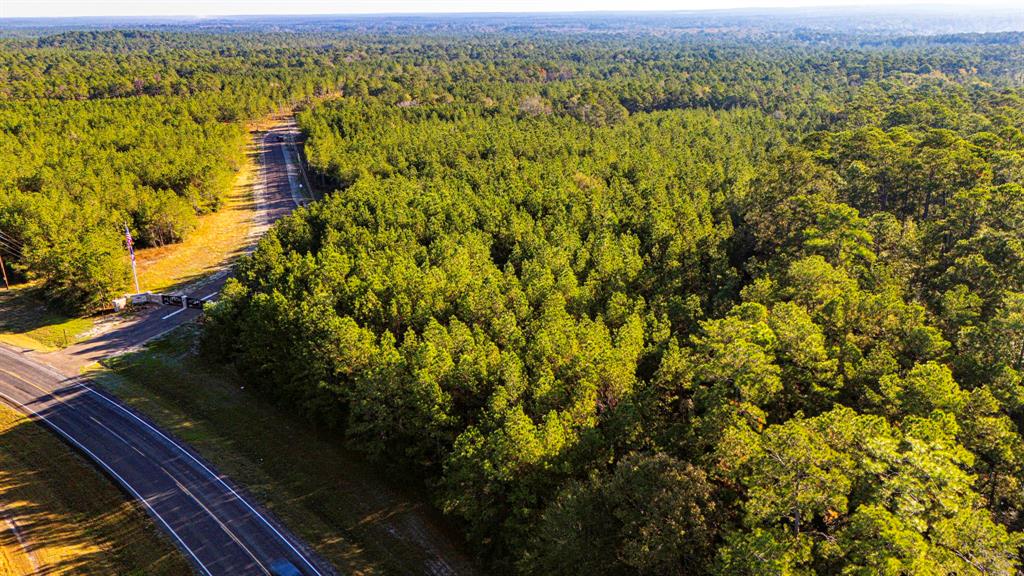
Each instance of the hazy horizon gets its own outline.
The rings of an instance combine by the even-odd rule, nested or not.
[[[1018,10],[1024,15],[1024,7],[1011,0],[991,0],[975,3],[959,1],[903,0],[895,4],[881,0],[854,2],[846,0],[697,0],[683,2],[663,0],[644,0],[628,3],[617,0],[528,0],[524,1],[498,0],[488,3],[482,10],[480,3],[467,0],[442,0],[427,2],[420,0],[358,0],[343,2],[324,0],[302,0],[286,3],[269,0],[216,0],[212,2],[199,0],[134,2],[119,0],[102,0],[86,3],[69,0],[0,0],[0,18],[69,18],[196,17],[336,15],[496,14],[509,13],[664,12],[744,10],[828,9],[842,8],[857,9],[889,9],[912,8],[954,10],[961,8],[967,10]]]

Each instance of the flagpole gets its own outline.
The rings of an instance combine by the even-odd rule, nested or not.
[[[136,294],[141,293],[137,273],[133,242],[127,222],[125,222],[126,240],[131,259],[132,269],[136,291]]]

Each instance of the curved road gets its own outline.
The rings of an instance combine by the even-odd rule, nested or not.
[[[193,451],[77,374],[81,367],[106,356],[140,344],[196,317],[199,311],[158,308],[107,333],[52,355],[32,355],[0,346],[0,399],[49,427],[103,469],[137,500],[193,563],[198,573],[207,576],[269,575],[271,563],[285,558],[306,576],[330,576],[336,572],[227,479],[217,473]],[[303,202],[294,148],[289,142],[295,135],[294,126],[286,126],[263,135],[261,142],[262,184],[254,192],[261,214],[258,232]],[[227,274],[221,273],[189,295],[208,299],[218,294]]]

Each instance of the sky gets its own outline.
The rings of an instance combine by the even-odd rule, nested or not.
[[[134,16],[180,15],[199,16],[250,14],[329,14],[449,12],[514,12],[640,10],[682,10],[757,7],[844,6],[891,5],[893,0],[0,0],[0,17]],[[1019,7],[1022,0],[983,0],[970,2],[970,6]],[[896,0],[900,5],[921,4],[968,4],[967,0]]]

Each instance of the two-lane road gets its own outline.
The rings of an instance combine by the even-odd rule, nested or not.
[[[287,559],[306,574],[321,575],[333,573],[304,549],[303,545],[239,492],[229,481],[216,473],[193,452],[108,395],[94,388],[84,379],[68,378],[6,349],[0,348],[0,398],[45,424],[101,467],[145,507],[147,511],[196,565],[199,573],[210,576],[227,575],[270,574],[269,567],[274,560]]]
[[[79,367],[144,342],[196,317],[199,311],[187,310],[172,315],[173,309],[156,309],[117,329],[77,345],[49,358],[0,347],[0,399],[50,428],[93,461],[138,501],[194,564],[198,573],[207,576],[269,575],[272,562],[287,559],[306,576],[327,576],[336,572],[227,479],[218,474],[193,451],[108,394],[94,388],[87,380],[76,376]],[[261,143],[262,184],[254,193],[261,213],[255,236],[303,201],[293,149],[288,149],[295,130],[291,127],[264,134]],[[218,294],[227,274],[222,274],[198,288],[193,296],[207,298]]]

